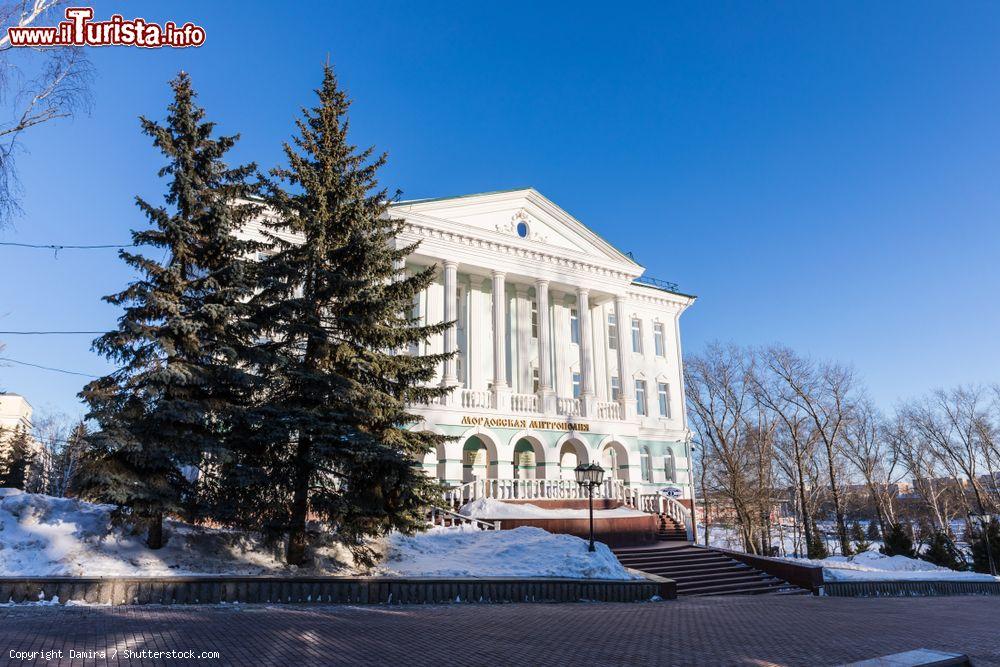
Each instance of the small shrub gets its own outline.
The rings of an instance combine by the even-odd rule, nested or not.
[[[915,554],[912,537],[906,527],[899,523],[893,523],[889,528],[884,540],[884,545],[881,549],[881,553],[889,556],[900,555],[913,558]]]

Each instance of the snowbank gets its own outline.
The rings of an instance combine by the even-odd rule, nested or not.
[[[204,574],[222,574],[249,575],[290,573],[296,570],[281,563],[280,554],[266,547],[258,540],[233,531],[195,526],[173,521],[165,521],[166,545],[158,550],[147,549],[141,536],[131,535],[111,525],[110,517],[113,506],[94,504],[72,499],[25,493],[14,489],[0,488],[0,576],[158,576]],[[332,547],[329,551],[319,550],[316,567],[308,569],[309,574],[351,574],[346,554]]]
[[[547,518],[589,518],[589,509],[549,509],[530,504],[509,503],[487,498],[482,498],[466,504],[459,509],[460,513],[470,517],[494,519],[524,519]],[[644,516],[649,516],[646,513],[626,507],[620,507],[608,510],[594,510],[594,518],[614,518]]]
[[[415,536],[393,535],[388,538],[386,561],[376,569],[379,574],[394,576],[486,577],[560,577],[623,580],[640,578],[627,572],[606,545],[597,543],[595,553],[588,552],[587,542],[571,535],[549,533],[539,528],[522,527],[511,530],[487,531],[463,527],[436,528]]]
[[[808,559],[787,559],[797,562],[805,562],[824,566],[824,581],[898,581],[902,580],[919,581],[986,581],[995,580],[991,575],[971,572],[960,572],[937,566],[929,562],[898,555],[889,557],[876,551],[867,551],[850,557],[832,556],[822,560]]]

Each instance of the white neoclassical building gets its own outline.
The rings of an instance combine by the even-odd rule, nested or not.
[[[438,382],[455,389],[437,403],[412,408],[423,420],[413,428],[432,430],[455,438],[425,458],[424,467],[448,485],[463,485],[478,480],[571,480],[577,463],[598,462],[625,485],[646,494],[671,485],[685,498],[690,498],[690,447],[686,420],[679,318],[695,298],[677,291],[676,285],[642,278],[645,269],[532,188],[446,198],[400,202],[391,213],[406,222],[399,244],[421,243],[406,265],[414,270],[433,264],[439,267],[439,279],[421,294],[414,306],[416,316],[427,322],[457,321],[448,333],[412,352],[427,353],[455,350],[459,353],[440,368]]]

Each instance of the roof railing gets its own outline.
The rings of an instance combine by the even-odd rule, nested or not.
[[[677,283],[646,276],[640,276],[634,280],[634,282],[648,285],[661,288],[666,290],[675,292],[678,291],[679,287]]]

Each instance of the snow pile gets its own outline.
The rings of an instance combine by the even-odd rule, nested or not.
[[[798,559],[788,559],[797,562],[806,562],[823,566],[825,581],[899,581],[903,580],[924,581],[960,581],[993,580],[992,575],[970,572],[960,572],[937,566],[926,561],[898,555],[894,556],[887,556],[876,551],[867,551],[850,557],[832,556],[822,560]]]
[[[589,552],[587,542],[575,536],[549,533],[539,528],[527,527],[498,531],[485,531],[467,527],[443,528],[438,527],[416,536],[391,535],[388,540],[386,561],[376,569],[378,574],[391,576],[466,577],[557,577],[623,580],[640,578],[626,571],[606,545],[597,543],[595,552]]]
[[[549,509],[530,504],[510,503],[488,498],[482,498],[466,504],[459,509],[460,513],[466,516],[491,519],[518,519],[573,518],[589,518],[589,509]],[[620,518],[625,517],[650,516],[645,513],[625,506],[607,510],[594,509],[594,518]]]
[[[14,489],[0,488],[0,576],[161,576],[218,573],[248,575],[292,573],[297,569],[282,564],[279,553],[266,547],[257,539],[232,531],[190,525],[174,521],[165,521],[166,546],[158,550],[147,549],[141,535],[137,536],[111,525],[112,506],[88,503],[80,500],[25,493]],[[350,559],[342,552],[330,547],[318,549],[317,564],[307,572],[319,574],[353,574],[345,563]]]

